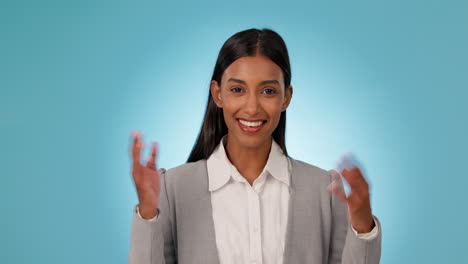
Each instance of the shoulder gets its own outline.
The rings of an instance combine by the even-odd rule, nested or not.
[[[206,167],[206,159],[201,159],[201,160],[194,162],[185,163],[175,167],[167,169],[166,171],[166,175],[171,175],[171,177],[184,177],[189,174],[193,175],[195,173],[193,172],[198,172],[202,171],[207,168]]]
[[[289,159],[293,167],[294,168],[302,172],[304,172],[316,174],[321,175],[325,174],[328,175],[328,171],[316,165],[311,164],[301,160],[290,157],[289,158]]]
[[[292,167],[292,173],[298,182],[309,182],[311,181],[316,182],[320,182],[324,184],[328,184],[331,180],[328,170],[322,168],[316,165],[308,163],[304,161],[289,157],[290,163]]]
[[[167,169],[160,169],[164,171],[164,180],[166,185],[168,189],[178,190],[182,191],[189,188],[193,188],[202,187],[208,184],[207,170],[206,165],[206,159],[202,159],[195,162],[191,162],[179,165],[179,166]]]

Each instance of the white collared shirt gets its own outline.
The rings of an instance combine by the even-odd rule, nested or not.
[[[227,156],[225,150],[227,135],[225,135],[207,161],[208,176],[216,241],[220,264],[248,263],[253,264],[282,264],[285,243],[290,191],[291,161],[283,153],[279,145],[273,139],[267,162],[262,172],[251,186],[230,161]],[[372,239],[378,235],[378,226],[376,225],[372,231],[368,233],[359,234],[352,228],[355,234],[362,239]],[[157,221],[157,217],[146,221]]]
[[[227,137],[226,134],[207,161],[208,174],[216,239],[216,243],[221,264],[248,263],[264,264],[282,263],[285,240],[288,211],[291,164],[277,143],[273,139],[267,162],[259,177],[250,185],[229,160],[225,151],[225,141]]]

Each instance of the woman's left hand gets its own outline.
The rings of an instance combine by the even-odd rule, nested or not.
[[[375,225],[372,214],[370,203],[369,186],[359,167],[354,166],[350,168],[345,168],[341,170],[341,174],[350,186],[350,192],[348,196],[346,196],[340,176],[336,170],[330,170],[328,171],[332,179],[332,183],[328,186],[328,190],[338,197],[341,201],[347,205],[350,222],[353,228],[359,233],[368,233],[373,229]]]

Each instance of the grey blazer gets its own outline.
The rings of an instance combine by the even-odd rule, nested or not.
[[[174,263],[187,264],[191,263],[210,264],[218,264],[219,260],[216,245],[210,193],[208,189],[208,179],[206,159],[195,162],[187,163],[168,170],[163,168],[159,169],[161,187],[159,205],[159,218],[155,221],[150,222],[139,217],[134,209],[132,222],[130,247],[128,258],[129,264],[170,264]],[[289,157],[292,166],[288,220],[284,253],[284,264],[315,263],[323,263],[334,264],[340,263],[357,264],[366,264],[379,263],[381,254],[381,226],[379,220],[375,217],[380,229],[378,236],[370,240],[361,239],[356,236],[348,222],[347,206],[326,190],[331,179],[327,171],[304,162]]]

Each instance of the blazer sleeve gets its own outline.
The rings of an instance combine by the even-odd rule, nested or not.
[[[347,206],[332,194],[332,230],[330,246],[329,264],[377,264],[380,262],[381,252],[381,237],[382,231],[380,223],[377,217],[374,216],[375,223],[378,227],[378,235],[370,239],[363,239],[358,237],[353,231],[348,219],[348,213]]]
[[[166,170],[162,168],[158,170],[160,177],[160,184],[159,213],[157,219],[150,220],[146,220],[137,215],[136,206],[134,207],[131,231],[130,248],[128,256],[128,264],[172,264],[177,263],[176,252],[174,245],[174,241],[172,233],[172,222],[170,218],[170,207],[166,185]]]

